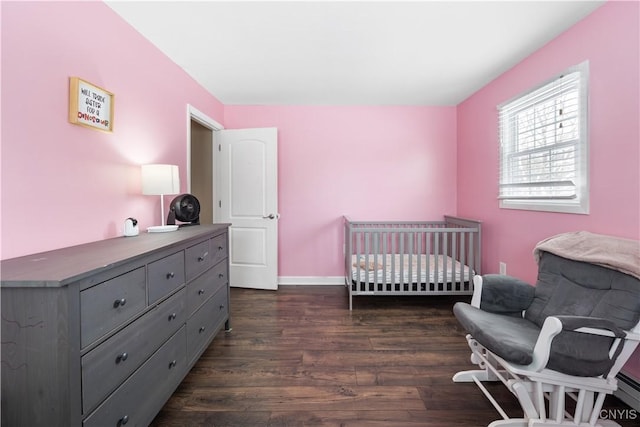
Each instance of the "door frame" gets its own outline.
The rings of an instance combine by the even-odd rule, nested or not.
[[[192,142],[191,137],[191,122],[192,120],[212,131],[213,138],[215,138],[215,132],[224,129],[224,126],[208,116],[190,104],[187,104],[186,123],[186,169],[187,185],[186,192],[191,193],[191,146]],[[212,167],[216,164],[215,161],[217,159],[212,159]],[[215,158],[215,146],[213,152]],[[215,208],[214,210],[214,218],[215,216]],[[212,138],[212,144],[214,142]]]

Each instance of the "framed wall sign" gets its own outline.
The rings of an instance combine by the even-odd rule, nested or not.
[[[114,101],[114,94],[77,77],[70,77],[69,86],[69,119],[70,123],[76,124],[108,132],[113,131]]]

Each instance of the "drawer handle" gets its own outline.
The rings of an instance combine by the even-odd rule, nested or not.
[[[174,272],[169,272],[171,273],[167,273],[166,276],[167,280],[169,280],[175,277],[175,276]]]
[[[127,299],[123,298],[114,301],[113,306],[115,308],[119,308],[117,307],[123,306],[126,304],[126,300]]]
[[[175,320],[177,316],[176,313],[171,313],[168,317],[168,321],[170,321]]]
[[[200,333],[204,332],[206,328],[203,326],[202,325],[199,329],[199,333]]]
[[[127,360],[128,356],[128,353],[124,352],[123,353],[117,356],[115,362],[117,364],[118,364]]]
[[[174,368],[177,364],[176,360],[172,360],[169,364],[169,369],[170,369]]]
[[[208,252],[206,252],[197,258],[198,262],[203,262],[206,258],[208,256]]]
[[[128,423],[129,419],[128,415],[124,415],[119,421],[118,419],[118,426],[122,425],[126,425]]]
[[[205,290],[203,289],[199,289],[198,291],[198,295],[203,295],[205,292]]]

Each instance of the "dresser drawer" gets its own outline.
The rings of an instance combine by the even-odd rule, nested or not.
[[[220,263],[196,279],[187,284],[187,305],[189,316],[191,316],[201,305],[218,291],[222,287],[226,286],[228,281],[227,267],[227,263]]]
[[[81,340],[81,347],[85,347],[122,324],[144,310],[146,306],[146,281],[145,268],[141,267],[80,292]]]
[[[227,234],[223,234],[211,239],[212,264],[215,264],[227,257],[228,251]]]
[[[82,357],[82,391],[83,413],[88,413],[103,399],[116,388],[152,354],[160,345],[183,325],[186,320],[186,290],[183,289],[129,325],[121,331]]]
[[[227,319],[228,308],[227,288],[222,288],[199,309],[187,322],[187,349],[188,359],[190,363],[200,354],[204,346],[208,344],[213,335],[217,332],[224,319]]]
[[[152,304],[176,289],[180,286],[185,283],[184,251],[181,251],[174,254],[153,262],[148,265],[149,284],[149,304]]]
[[[185,260],[186,280],[189,281],[209,268],[212,264],[212,259],[209,239],[196,245],[190,247],[185,250]]]
[[[128,379],[101,405],[83,422],[83,427],[122,426],[126,425],[137,426],[145,426],[149,424],[182,379],[186,372],[186,339],[185,328],[183,327],[161,347],[161,348]]]

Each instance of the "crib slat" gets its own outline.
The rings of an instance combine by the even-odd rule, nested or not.
[[[399,271],[400,276],[399,284],[397,284],[397,290],[401,290],[403,287],[405,268],[404,270],[405,254],[405,233],[399,233],[399,255],[400,253],[399,260],[399,267],[400,273]]]
[[[387,261],[388,245],[389,233],[384,232],[383,235],[383,254],[382,252],[383,258],[383,272],[382,276],[383,286],[383,290],[385,290],[386,286],[386,282],[388,265]]]
[[[447,232],[443,232],[443,257],[442,255],[443,262],[443,290],[451,290],[449,283],[450,282],[449,277],[451,270],[448,266],[448,260],[449,262],[448,255],[449,255],[448,248],[448,239],[451,233]]]
[[[422,259],[423,261],[422,252],[422,246],[423,232],[419,232],[417,235],[416,250],[418,263],[417,261],[417,270],[416,274],[417,278],[416,282],[416,291],[421,291],[422,275]],[[425,287],[426,289],[426,284]]]
[[[408,237],[408,263],[409,269],[407,278],[408,286],[407,284],[408,290],[412,290],[413,284],[413,276],[414,246],[413,248],[414,242],[414,234],[409,232]]]
[[[439,233],[434,232],[434,261],[435,259],[434,266],[434,290],[440,290],[439,279]]]
[[[378,268],[377,270],[378,260],[377,254],[378,250],[377,248],[378,242],[378,233],[379,232],[375,231],[371,233],[370,262],[370,274],[373,279],[371,282],[373,283],[373,290],[376,291],[376,284],[378,280]]]
[[[452,261],[451,270],[452,279],[451,281],[452,285],[451,286],[452,290],[456,291],[460,290],[459,285],[456,279],[456,260],[458,259],[457,248],[457,241],[459,233],[456,231],[451,231],[451,244],[452,244],[450,256],[451,256],[451,263]]]
[[[371,290],[370,287],[371,285],[369,284],[370,280],[369,281],[370,273],[369,262],[370,244],[369,240],[370,236],[370,233],[366,232],[364,234],[365,243],[364,241],[364,254],[365,252],[364,259],[365,257],[364,262],[365,274],[367,285],[367,290]]]
[[[462,284],[462,286],[467,286],[470,288],[472,282],[472,278],[468,276],[468,285],[464,285],[464,278],[465,280],[464,273],[464,266],[467,265],[466,260],[466,256],[467,252],[465,248],[466,237],[466,233],[461,233],[461,239],[460,246],[461,244],[460,253],[460,257],[459,261],[461,265],[461,273],[460,280]]]
[[[362,254],[362,233],[358,231],[355,235],[356,243],[355,241],[356,247],[356,260],[355,265],[356,263],[357,283],[357,288],[361,291],[363,291],[362,277],[361,264],[360,262]]]
[[[396,238],[397,240],[397,232],[396,234],[395,232],[391,234],[391,272],[390,289],[388,290],[394,290],[394,287],[393,278],[395,278],[396,270],[396,265],[395,258],[394,254],[398,253],[397,243]]]
[[[469,250],[468,265],[475,270],[474,255],[474,250],[473,252],[474,244],[474,234],[472,233],[468,233],[469,245]]]

